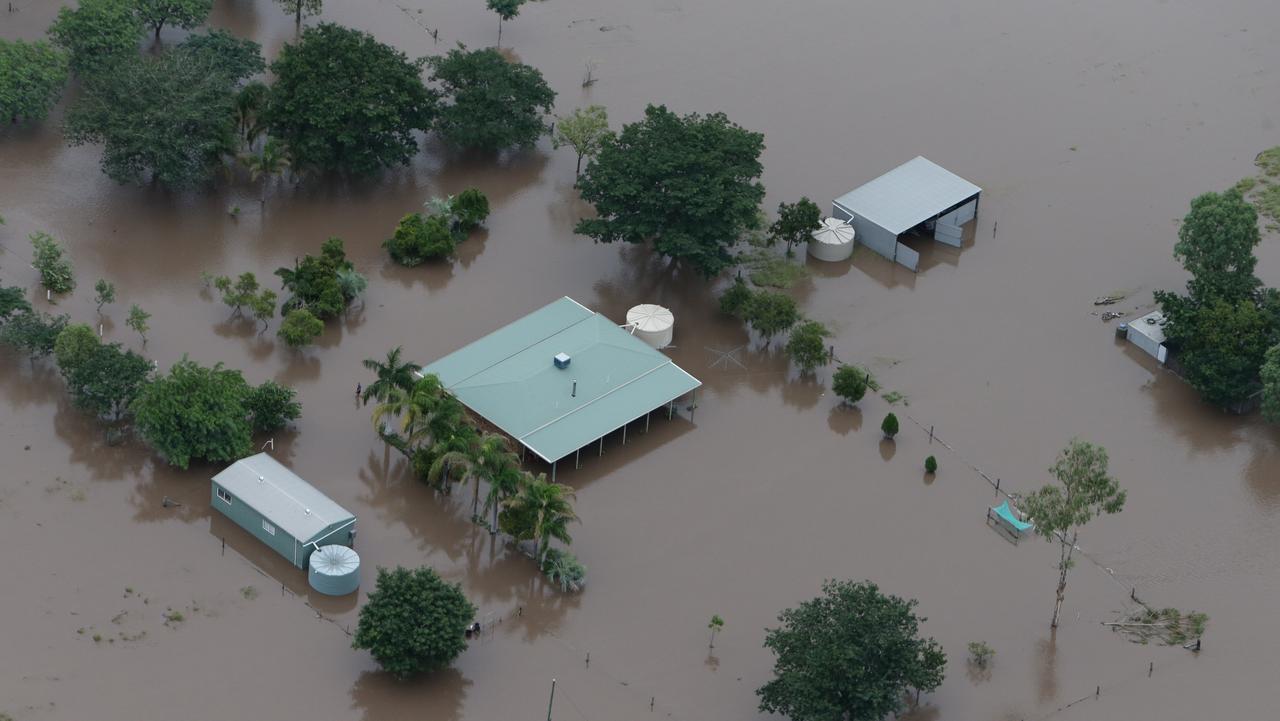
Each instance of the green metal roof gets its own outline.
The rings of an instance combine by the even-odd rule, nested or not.
[[[422,373],[433,373],[463,404],[551,463],[702,385],[665,356],[600,314],[593,312],[566,296],[424,367]],[[552,358],[562,352],[571,357],[568,368],[556,368]]]

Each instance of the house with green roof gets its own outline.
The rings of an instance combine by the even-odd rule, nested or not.
[[[434,374],[460,402],[552,466],[565,457],[602,440],[607,435],[665,406],[671,409],[676,399],[695,391],[702,384],[667,357],[604,316],[567,297],[563,297],[423,368],[421,374]]]

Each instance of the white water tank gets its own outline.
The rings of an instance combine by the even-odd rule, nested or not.
[[[822,227],[812,232],[812,238],[808,244],[808,252],[814,258],[825,261],[840,261],[849,258],[853,252],[855,236],[855,229],[848,223],[837,218],[827,217],[822,222]]]
[[[309,561],[308,581],[312,588],[321,593],[333,596],[347,595],[355,591],[359,585],[360,558],[355,550],[341,545],[326,545],[311,553]]]
[[[627,329],[635,336],[656,349],[667,347],[672,342],[674,322],[674,314],[668,309],[662,306],[654,304],[641,304],[631,308],[627,313],[626,320]]]

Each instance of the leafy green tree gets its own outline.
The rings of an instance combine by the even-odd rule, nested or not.
[[[135,303],[130,308],[126,321],[126,325],[139,334],[142,339],[145,347],[147,340],[146,334],[150,327],[148,323],[152,315],[145,311]]]
[[[86,324],[70,324],[61,330],[54,341],[53,354],[60,371],[65,377],[69,377],[94,354],[101,345],[99,338],[95,332]]]
[[[524,4],[525,0],[486,0],[486,7],[499,16],[499,21],[498,46],[501,42],[502,25],[504,21],[512,19],[518,15],[520,7]]]
[[[86,358],[67,375],[68,388],[72,399],[76,406],[99,417],[117,421],[124,417],[133,401],[148,381],[153,365],[146,359],[130,351],[123,350],[119,344],[97,344]]]
[[[1262,414],[1267,421],[1274,423],[1280,423],[1280,345],[1276,345],[1267,351],[1260,372],[1260,376],[1263,386]]]
[[[184,357],[168,373],[145,385],[131,405],[136,427],[142,438],[170,464],[185,469],[191,461],[229,462],[250,454],[253,448],[252,439],[253,418],[246,404],[252,390],[239,371],[227,369],[220,363],[212,367],[203,367]]]
[[[920,637],[919,625],[928,619],[915,616],[916,601],[882,594],[873,582],[828,581],[823,583],[823,595],[779,614],[780,627],[766,630],[765,646],[775,654],[774,678],[757,690],[760,711],[783,715],[795,721],[878,721],[903,709],[903,700],[909,690],[933,691],[944,679],[946,656],[935,639]]]
[[[39,275],[43,286],[56,293],[68,293],[75,289],[76,284],[71,263],[65,256],[63,248],[52,236],[43,232],[37,232],[29,236],[33,249],[33,264]]]
[[[577,108],[568,116],[558,117],[554,127],[553,140],[553,147],[557,149],[564,146],[572,147],[577,155],[575,176],[580,175],[583,157],[591,158],[598,154],[606,138],[612,137],[613,133],[609,128],[606,107],[599,105],[591,105],[584,108]]]
[[[30,303],[26,300],[23,288],[16,287],[0,287],[0,326],[14,314],[31,311]]]
[[[1221,193],[1205,193],[1191,201],[1191,209],[1180,226],[1174,254],[1192,276],[1188,284],[1189,295],[1198,303],[1220,298],[1230,303],[1250,297],[1261,285],[1253,273],[1256,263],[1254,250],[1260,241],[1256,209],[1234,189]]]
[[[51,40],[70,52],[70,68],[79,75],[84,76],[101,73],[122,60],[137,54],[139,40],[144,32],[143,22],[134,11],[133,0],[81,0],[75,9],[62,7],[48,31]]]
[[[0,40],[0,119],[7,118],[16,123],[21,119],[42,120],[61,96],[69,75],[69,54],[43,41],[28,42],[21,40]]]
[[[270,88],[264,83],[260,81],[251,81],[240,88],[235,97],[235,104],[236,122],[238,133],[246,146],[252,146],[257,138],[265,129],[265,123],[263,117],[269,104]]]
[[[756,292],[746,308],[746,322],[768,341],[774,336],[788,330],[800,320],[800,315],[792,298],[785,294],[768,290]]]
[[[435,128],[448,143],[461,148],[494,151],[515,147],[532,147],[539,137],[550,130],[546,120],[553,107],[555,95],[536,68],[509,61],[493,48],[470,51],[460,45],[447,54],[431,58],[432,78],[441,87],[445,104],[441,107]]]
[[[850,404],[855,404],[863,398],[868,387],[866,375],[856,367],[848,365],[843,365],[833,373],[832,391],[844,401]]]
[[[808,320],[800,323],[798,327],[793,330],[786,346],[787,353],[803,372],[810,372],[826,363],[829,355],[825,339],[832,334],[823,324],[816,321]]]
[[[301,404],[295,399],[296,393],[294,389],[269,380],[247,393],[243,404],[250,417],[253,430],[257,432],[267,432],[276,430],[301,416]]]
[[[686,263],[709,279],[734,262],[730,249],[746,231],[759,227],[759,206],[765,190],[758,180],[762,170],[759,157],[764,147],[763,135],[741,129],[722,114],[677,116],[662,106],[648,106],[641,122],[624,125],[620,135],[604,139],[599,152],[577,181],[582,197],[596,208],[597,217],[580,220],[575,231],[599,242],[652,242],[658,254]]]
[[[453,253],[456,243],[454,236],[450,229],[448,220],[438,215],[425,216],[421,213],[412,213],[403,217],[392,236],[383,243],[393,260],[400,265],[415,266],[432,259],[445,257]]]
[[[277,304],[277,294],[269,289],[263,289],[248,299],[248,305],[255,319],[263,324],[259,332],[260,336],[267,328],[270,320],[274,317]]]
[[[170,188],[188,188],[210,181],[225,156],[231,154],[236,146],[233,83],[214,67],[211,57],[201,53],[174,51],[155,56],[139,57],[120,63],[113,72],[96,78],[86,85],[84,96],[68,111],[66,136],[71,145],[102,144],[102,170],[119,183],[141,183],[145,177]]]
[[[468,188],[460,193],[451,204],[451,214],[454,228],[461,234],[468,234],[482,224],[490,214],[490,207],[486,196],[477,188]]]
[[[213,0],[132,0],[137,14],[143,23],[154,30],[154,37],[157,42],[162,29],[166,24],[189,30],[203,23],[212,11]]]
[[[0,328],[0,342],[27,353],[33,363],[37,359],[53,352],[57,338],[68,322],[68,315],[53,316],[40,312],[27,310],[11,315]]]
[[[890,412],[886,416],[882,422],[881,429],[884,437],[891,440],[896,436],[900,429],[899,421],[894,413]]]
[[[311,16],[319,14],[322,9],[323,0],[275,0],[286,12],[295,14],[295,25],[299,27],[304,16]]]
[[[179,51],[196,57],[230,85],[235,86],[265,70],[265,62],[261,52],[261,45],[254,41],[237,37],[226,30],[215,29],[200,33],[193,34],[178,47]]]
[[[114,303],[116,299],[115,287],[114,284],[104,279],[99,279],[95,285],[95,301],[97,304],[97,311],[100,313],[104,305]]]
[[[708,627],[711,632],[709,644],[709,648],[714,648],[714,639],[717,633],[723,629],[724,625],[724,620],[717,614],[713,614],[709,622]]]
[[[1217,298],[1181,317],[1176,334],[1179,360],[1185,378],[1208,402],[1224,408],[1248,398],[1259,387],[1259,371],[1268,347],[1277,341],[1275,321],[1267,316],[1252,300],[1244,299],[1232,303]]]
[[[303,307],[317,318],[322,320],[334,317],[343,311],[352,299],[339,279],[339,273],[345,270],[353,270],[355,266],[346,258],[343,239],[332,237],[322,243],[320,256],[307,255],[292,268],[278,268],[275,273],[280,278],[285,289],[294,294],[282,305],[282,314]]]
[[[398,346],[387,352],[385,362],[370,358],[363,361],[363,366],[376,374],[376,380],[364,388],[361,399],[366,405],[370,399],[385,403],[395,390],[407,393],[413,389],[417,379],[416,373],[421,370],[421,366],[411,361],[402,361],[402,347]]]
[[[310,344],[324,332],[324,323],[305,308],[296,308],[286,313],[279,329],[278,334],[289,347],[299,348]]]
[[[793,245],[808,241],[812,231],[821,227],[822,214],[820,208],[806,197],[802,197],[796,204],[780,203],[778,209],[778,217],[769,229],[769,237],[771,241],[780,241],[786,243],[786,253],[789,258],[793,255]]]
[[[731,286],[722,293],[719,299],[719,304],[721,312],[744,321],[748,317],[751,304],[755,297],[754,293],[739,276]]]
[[[367,175],[387,167],[407,164],[419,148],[413,132],[429,130],[435,113],[436,97],[425,86],[420,76],[423,60],[410,61],[403,53],[362,32],[326,23],[304,30],[299,43],[285,45],[271,69],[276,78],[271,92],[267,115],[272,134],[284,140],[294,157],[294,164]]]
[[[245,153],[240,156],[241,163],[249,170],[251,182],[256,182],[261,178],[260,204],[265,205],[266,190],[269,180],[281,176],[288,168],[290,163],[285,147],[280,142],[273,138],[268,138],[259,152],[255,153]]]
[[[925,460],[924,466],[927,473],[931,474],[936,473],[938,466],[935,456],[930,455]]]
[[[423,567],[413,571],[398,566],[394,571],[379,567],[375,590],[369,594],[368,601],[360,610],[353,648],[368,650],[383,669],[402,679],[447,667],[466,647],[464,633],[474,618],[476,609],[465,597],[459,584],[447,584],[431,569]]]
[[[509,514],[513,528],[523,529],[523,533],[516,535],[517,540],[534,540],[537,558],[541,561],[545,556],[551,540],[558,540],[567,545],[573,541],[567,529],[570,523],[579,521],[572,504],[576,497],[574,490],[567,485],[548,482],[544,473],[534,476],[526,474],[517,494],[504,502],[505,513]]]
[[[1067,574],[1073,563],[1073,555],[1077,547],[1079,530],[1095,516],[1120,512],[1125,502],[1127,494],[1109,474],[1107,453],[1103,447],[1073,438],[1049,470],[1058,484],[1049,484],[1027,496],[1022,503],[1023,509],[1035,523],[1035,532],[1049,542],[1058,542],[1060,552],[1059,571],[1052,625],[1056,629],[1065,595]]]

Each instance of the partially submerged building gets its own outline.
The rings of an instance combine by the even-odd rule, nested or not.
[[[670,414],[676,399],[696,391],[701,383],[652,346],[600,314],[567,297],[563,297],[423,368],[421,374],[434,374],[461,403],[552,466],[553,479],[557,461],[598,442],[603,449],[603,437],[630,424],[666,406]]]
[[[213,477],[211,503],[214,508],[287,559],[298,568],[307,568],[310,555],[322,546],[333,545],[353,546],[356,529],[356,517],[264,452],[238,461]]]
[[[922,157],[917,157],[834,200],[832,216],[847,222],[855,229],[857,241],[884,257],[914,271],[918,269],[919,252],[899,242],[899,237],[915,229],[931,231],[935,240],[956,247],[962,244],[962,226],[976,216],[981,188]]]
[[[1163,365],[1168,359],[1168,349],[1164,344],[1166,339],[1164,330],[1165,318],[1162,312],[1156,310],[1126,322],[1123,327],[1126,339],[1156,359]]]

